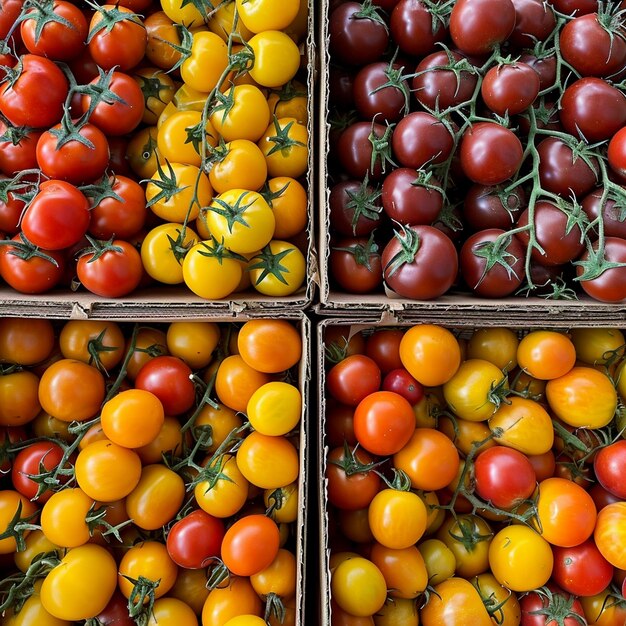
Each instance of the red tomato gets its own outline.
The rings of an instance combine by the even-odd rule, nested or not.
[[[383,380],[382,386],[382,390],[394,392],[399,394],[405,398],[411,405],[415,405],[419,403],[424,396],[424,388],[405,368],[399,368],[393,370],[387,374]]]
[[[379,368],[371,358],[363,355],[353,355],[345,358],[331,368],[327,375],[326,381],[328,390],[331,396],[343,404],[350,406],[356,406],[366,397],[374,392],[379,390],[381,382],[381,373]]]
[[[585,621],[582,606],[579,600],[551,585],[549,588],[533,591],[521,597],[520,604],[522,611],[521,626],[579,626]],[[556,596],[560,600],[555,600]]]
[[[43,504],[50,498],[53,492],[38,476],[55,469],[63,458],[63,448],[54,442],[41,441],[30,445],[19,452],[14,460],[11,472],[11,477],[14,488],[28,499]]]
[[[135,380],[135,387],[153,393],[161,402],[166,415],[175,416],[185,412],[193,406],[195,398],[195,388],[191,378],[192,372],[188,365],[179,358],[165,355],[153,358],[141,368]]]
[[[552,576],[554,580],[562,589],[576,596],[592,596],[599,593],[609,586],[613,575],[613,567],[602,555],[591,538],[590,539],[577,546],[568,548],[553,546],[554,564]]]
[[[225,532],[223,521],[212,516],[200,509],[192,512],[176,522],[171,528],[167,536],[167,547],[168,553],[174,562],[181,567],[192,569],[201,569],[207,567],[211,559],[219,555]]]

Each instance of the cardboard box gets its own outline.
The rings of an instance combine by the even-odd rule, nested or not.
[[[330,244],[329,217],[329,200],[330,190],[327,183],[329,171],[327,159],[330,149],[329,131],[331,126],[328,122],[330,87],[329,72],[330,64],[328,20],[330,0],[322,0],[318,10],[318,49],[319,70],[318,119],[317,200],[319,204],[318,219],[318,274],[320,313],[326,315],[340,315],[345,311],[354,311],[357,315],[364,310],[375,314],[384,310],[399,311],[416,311],[432,313],[435,318],[439,315],[457,315],[460,321],[468,311],[477,310],[482,315],[499,315],[504,308],[515,319],[523,319],[535,316],[538,309],[563,317],[564,321],[575,321],[588,316],[591,325],[595,325],[596,319],[609,321],[614,314],[624,319],[626,304],[609,305],[598,302],[582,294],[579,301],[547,300],[536,296],[532,297],[512,296],[505,299],[488,299],[474,296],[467,292],[451,292],[435,300],[422,301],[403,298],[392,292],[358,295],[349,294],[336,289],[332,284],[329,270]]]
[[[469,333],[470,329],[492,326],[507,327],[516,330],[524,330],[534,328],[558,328],[564,330],[574,327],[582,328],[596,326],[623,328],[623,317],[616,317],[601,324],[595,324],[595,319],[582,317],[576,320],[565,322],[561,319],[549,316],[545,310],[536,312],[533,317],[509,320],[508,311],[501,310],[499,318],[487,321],[481,313],[466,312],[465,317],[450,317],[448,310],[437,309],[434,316],[423,316],[423,310],[418,313],[405,311],[395,312],[385,311],[381,314],[355,313],[345,311],[343,316],[321,320],[316,329],[316,366],[317,373],[319,422],[317,436],[318,466],[319,534],[320,592],[320,614],[319,625],[324,626],[331,626],[331,579],[329,563],[330,554],[329,535],[332,531],[329,525],[326,471],[326,461],[329,449],[326,443],[326,410],[324,334],[327,328],[337,326],[349,328],[348,338],[360,330],[387,327],[396,327],[405,328],[424,323],[437,324],[455,330],[462,330],[461,334]]]
[[[302,356],[298,369],[298,386],[303,399],[300,423],[299,442],[298,519],[295,523],[296,545],[295,554],[297,566],[296,577],[296,624],[305,625],[306,576],[307,524],[307,513],[310,508],[309,499],[316,494],[308,494],[309,480],[307,471],[309,459],[309,416],[310,404],[307,400],[310,395],[311,367],[311,322],[302,312],[294,310],[251,315],[246,312],[229,314],[205,309],[204,314],[193,317],[194,321],[227,322],[243,322],[256,318],[278,318],[290,321],[299,331],[302,341]],[[144,306],[142,316],[137,309],[129,308],[123,303],[119,303],[116,311],[116,303],[111,303],[111,309],[97,307],[90,311],[89,319],[114,319],[118,322],[130,322],[161,323],[165,321],[178,321],[191,319],[191,316],[180,314],[182,309],[174,311],[158,304],[151,306]],[[59,320],[82,319],[82,315],[76,315],[76,309],[69,309],[70,315],[62,314],[67,311],[66,302],[48,300],[45,315],[38,315],[38,310],[32,301],[29,306],[0,303],[0,317],[46,317]],[[168,312],[167,315],[152,315],[155,311]],[[115,311],[118,315],[111,316],[110,311]]]

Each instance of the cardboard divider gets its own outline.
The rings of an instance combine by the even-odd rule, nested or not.
[[[536,311],[533,318],[506,319],[503,315],[494,323],[490,323],[479,313],[467,313],[463,320],[437,308],[437,319],[425,316],[422,311],[404,312],[401,316],[387,311],[370,314],[368,312],[344,311],[342,316],[323,319],[317,324],[315,349],[316,359],[319,422],[317,426],[317,447],[318,455],[317,472],[319,509],[318,513],[319,535],[318,553],[320,573],[320,626],[331,626],[332,613],[331,608],[331,586],[329,534],[332,530],[329,525],[326,471],[329,448],[326,443],[326,408],[324,335],[327,328],[335,326],[345,326],[348,330],[348,338],[358,331],[384,327],[396,327],[405,328],[424,323],[440,325],[465,335],[472,329],[490,326],[505,327],[520,331],[536,328],[558,328],[562,330],[593,327],[622,328],[626,326],[623,316],[615,316],[600,323],[589,316],[567,321],[557,317],[550,317],[545,309]]]

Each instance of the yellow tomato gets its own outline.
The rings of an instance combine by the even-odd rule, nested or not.
[[[148,126],[135,132],[128,143],[126,151],[126,158],[132,171],[141,179],[147,179],[152,177],[157,171],[157,163],[162,165],[166,162],[158,152],[157,147],[157,142],[158,130],[156,126]]]
[[[286,296],[295,293],[303,284],[306,273],[306,262],[303,254],[296,246],[288,242],[274,239],[258,253],[251,257],[247,266],[250,276],[252,286],[259,292],[265,295],[276,296]]]
[[[234,456],[224,455],[210,462],[209,469],[223,476],[214,481],[206,480],[199,482],[194,489],[194,494],[197,502],[201,509],[215,517],[224,518],[234,515],[241,510],[248,497],[248,482],[240,470]]]
[[[144,95],[145,105],[142,121],[144,124],[151,125],[156,124],[158,119],[166,105],[172,101],[175,91],[175,84],[173,80],[164,70],[156,68],[146,67],[135,71],[133,77],[140,87]]]
[[[157,137],[157,146],[160,154],[163,158],[172,163],[181,163],[198,167],[202,164],[202,156],[207,156],[203,151],[202,113],[192,110],[176,111],[159,126]],[[208,119],[204,127],[204,136],[208,147],[213,148],[217,146],[218,138],[217,133]]]
[[[339,606],[351,615],[364,617],[374,615],[383,607],[387,593],[387,587],[385,579],[379,568],[369,560],[361,557],[353,557],[342,561],[336,568],[332,576],[331,582],[332,596]]]
[[[308,121],[308,96],[306,88],[303,84],[297,81],[291,81],[277,90],[273,90],[268,97],[268,102],[271,114],[279,118],[284,117],[292,117],[297,119],[301,124],[306,125]]]
[[[276,30],[266,30],[251,37],[248,43],[254,54],[254,65],[249,71],[250,76],[260,85],[271,88],[281,86],[288,82],[294,77],[300,66],[300,52],[294,41],[286,33]],[[277,14],[282,14],[282,8]]]
[[[308,129],[295,118],[291,117],[284,118],[276,118],[268,127],[258,143],[265,156],[269,175],[273,177],[280,176],[287,176],[293,178],[299,178],[307,171],[308,163]]]
[[[129,550],[125,552],[119,564],[118,577],[119,589],[126,598],[130,598],[136,584],[129,579],[136,581],[142,578],[155,583],[154,596],[157,599],[165,595],[173,586],[177,578],[178,567],[170,557],[164,544],[156,541],[143,541],[132,546]],[[145,602],[149,601],[146,596]]]
[[[182,261],[188,250],[194,246],[199,239],[198,235],[189,227],[184,227],[179,223],[166,223],[155,227],[144,238],[141,248],[141,257],[144,268],[150,276],[161,283],[170,284],[179,284],[183,282],[183,272]]]
[[[223,139],[228,142],[238,139],[245,139],[256,142],[262,137],[270,121],[270,112],[268,103],[262,91],[254,85],[235,85],[226,90],[223,94],[218,93],[216,96],[217,104],[212,107],[210,115],[211,122],[216,130]]]
[[[282,30],[288,27],[297,15],[300,8],[301,1],[307,2],[305,0],[236,0],[236,7],[241,20],[246,27],[253,33],[259,33],[263,31],[274,30]]]
[[[506,328],[493,327],[495,328],[484,328],[475,331],[469,340],[467,347],[467,359],[483,359],[492,363],[502,370],[509,372],[517,365],[517,350],[519,343],[516,333]]]
[[[251,425],[258,432],[265,435],[276,436],[285,435],[295,428],[300,420],[302,405],[302,399],[299,390],[294,386],[285,382],[274,381],[265,384],[255,391],[248,402],[246,412]]]
[[[295,179],[287,176],[273,177],[267,181],[267,189],[266,198],[274,213],[276,223],[274,237],[278,239],[288,239],[302,232],[306,226],[308,198],[305,188]]]
[[[218,344],[220,336],[219,326],[215,322],[189,321],[173,322],[169,325],[167,332],[167,344],[170,354],[181,358],[191,369],[195,370],[205,367],[210,363],[214,351]]]
[[[253,34],[245,25],[241,19],[238,20],[236,29],[234,29],[234,19],[236,6],[234,2],[219,3],[216,9],[212,14],[208,22],[208,26],[211,31],[220,36],[223,40],[227,42],[230,34],[235,33],[241,40],[245,41],[249,39]]]
[[[267,176],[267,166],[265,158],[259,147],[254,143],[245,139],[238,139],[227,143],[213,150],[209,159],[210,166],[209,179],[214,190],[219,194],[237,188],[257,191],[261,189],[265,183]]]
[[[227,46],[223,39],[211,31],[198,31],[193,34],[193,41],[190,56],[181,64],[180,72],[183,82],[196,90],[207,93],[214,89],[227,68],[229,63]]]

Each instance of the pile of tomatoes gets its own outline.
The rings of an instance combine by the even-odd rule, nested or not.
[[[328,20],[330,59],[328,99],[329,144],[329,207],[327,216],[331,235],[329,266],[335,288],[356,293],[390,291],[409,299],[434,299],[451,289],[471,291],[486,298],[525,294],[574,299],[580,292],[607,303],[626,299],[626,94],[626,21],[623,2],[599,2],[595,0],[366,0],[330,1]]]
[[[626,412],[626,339],[619,329],[579,328],[570,331],[534,330],[524,334],[496,326],[458,335],[443,327],[425,324],[406,328],[381,326],[365,330],[333,325],[326,326],[325,417],[327,495],[330,523],[329,541],[333,625],[418,626],[572,626],[576,625],[623,626],[626,622],[626,492],[622,475],[626,464]]]
[[[303,345],[299,326],[286,320],[256,319],[243,323],[175,322],[168,325],[124,325],[96,320],[55,323],[40,319],[1,318],[0,323],[0,463],[0,623],[7,626],[67,626],[71,624],[187,626],[239,626],[296,624],[299,569],[296,555],[299,506],[301,395],[299,381]]]
[[[43,293],[57,286],[77,288],[79,284],[100,297],[122,297],[147,284],[184,284],[201,298],[220,299],[250,287],[266,296],[284,296],[296,292],[305,281],[308,213],[308,96],[303,58],[308,21],[307,3],[303,0],[248,2],[240,0],[216,3],[173,0],[122,0],[112,3],[1,0],[0,17],[0,275],[8,285],[24,293]]]

